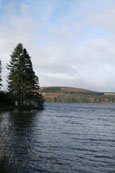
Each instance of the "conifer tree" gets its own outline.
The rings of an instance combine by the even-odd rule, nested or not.
[[[0,88],[1,90],[2,82],[1,84],[2,80],[1,74],[2,70],[1,59],[0,61]]]
[[[10,64],[8,65],[8,69],[10,70],[8,78],[8,88],[9,92],[13,95],[17,102],[18,106],[24,107],[22,106],[28,106],[33,105],[40,106],[41,102],[42,99],[40,94],[37,92],[35,92],[37,88],[38,91],[39,89],[38,77],[36,76],[32,65],[31,58],[21,43],[19,43],[12,53],[11,58]]]

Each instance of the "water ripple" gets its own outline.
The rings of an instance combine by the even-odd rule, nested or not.
[[[115,109],[114,105],[87,104],[65,103],[46,103],[45,110],[33,113],[19,114],[15,114],[8,112],[4,113],[0,113],[0,173],[2,168],[1,166],[5,165],[6,173],[9,169],[11,172],[38,173],[36,172],[51,173],[74,173],[78,172],[83,173],[111,173],[115,172]]]

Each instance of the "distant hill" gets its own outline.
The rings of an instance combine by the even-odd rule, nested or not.
[[[115,103],[115,94],[113,93],[111,93],[107,92],[109,93],[91,91],[86,89],[77,88],[69,87],[64,87],[58,86],[54,87],[55,86],[51,87],[41,87],[40,90],[40,94],[41,92],[46,102],[68,102],[85,103]]]
[[[94,91],[92,91],[84,89],[79,88],[67,87],[63,87],[57,86],[55,87],[41,87],[40,90],[42,92],[47,92],[45,93],[53,92],[57,92],[66,93],[64,92],[68,93],[72,93],[70,92],[75,93],[88,93],[86,92],[91,93],[93,92],[94,94]],[[97,93],[96,91],[95,93]]]

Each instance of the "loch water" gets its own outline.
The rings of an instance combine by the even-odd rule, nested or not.
[[[45,109],[41,111],[27,113],[23,113],[1,112],[0,115],[0,173],[4,172],[25,173],[71,173],[114,173],[115,171],[115,105],[107,104],[92,104],[70,103],[45,103]]]

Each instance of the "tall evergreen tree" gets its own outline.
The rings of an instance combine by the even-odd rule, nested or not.
[[[1,59],[0,61],[0,88],[1,90],[2,82],[1,84],[2,80],[1,74],[2,70]]]
[[[23,48],[23,46],[20,42],[14,50],[11,56],[11,60],[9,66],[8,64],[8,69],[10,70],[8,78],[8,88],[9,92],[13,95],[17,102],[18,106],[28,106],[33,105],[40,106],[41,102],[42,99],[40,94],[37,92],[35,92],[37,88],[39,91],[39,86],[38,77],[36,76],[32,65],[31,58],[27,52],[25,48]]]

